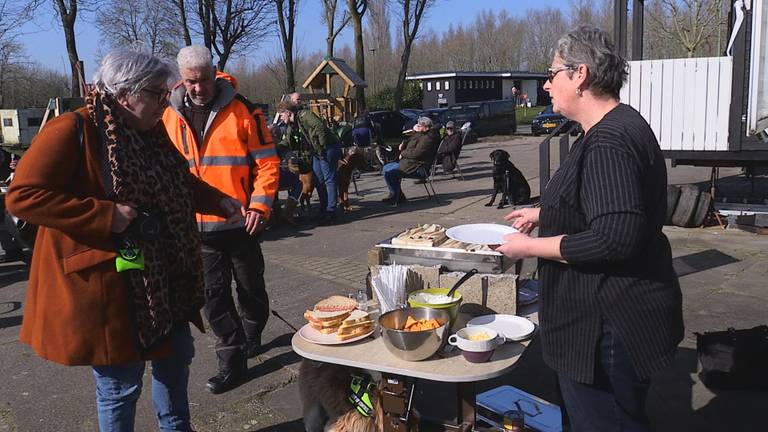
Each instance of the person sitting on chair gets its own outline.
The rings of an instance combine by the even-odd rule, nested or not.
[[[407,200],[401,190],[401,178],[413,178],[424,180],[428,177],[430,167],[434,160],[440,139],[439,133],[432,126],[432,120],[427,117],[420,117],[413,128],[414,134],[400,145],[400,161],[387,163],[383,168],[383,174],[389,190],[389,196],[383,200],[384,203],[397,205]]]
[[[455,131],[455,125],[453,121],[446,122],[445,135],[439,148],[437,159],[442,165],[443,169],[443,173],[452,173],[456,168],[456,162],[458,158],[462,142],[462,134]]]

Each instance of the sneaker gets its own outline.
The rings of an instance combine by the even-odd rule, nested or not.
[[[393,196],[389,196],[386,198],[381,200],[383,203],[388,204],[394,204],[395,202],[395,197]]]
[[[216,376],[212,377],[207,381],[206,388],[213,394],[220,394],[236,388],[244,382],[247,376],[247,368],[238,368],[226,371],[219,371]]]

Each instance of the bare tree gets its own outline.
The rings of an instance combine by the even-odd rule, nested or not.
[[[78,13],[92,5],[92,0],[33,0],[27,3],[27,8],[30,12],[37,10],[45,5],[51,5],[56,15],[60,21],[62,30],[64,31],[64,38],[67,48],[67,55],[69,58],[69,64],[72,75],[72,85],[71,92],[72,96],[85,96],[83,93],[85,80],[80,62],[80,58],[77,53],[77,43],[75,35],[75,25],[77,22]]]
[[[351,17],[347,9],[343,9],[340,17],[338,17],[337,8],[337,4],[338,0],[322,0],[324,11],[322,18],[323,21],[326,25],[327,30],[326,43],[326,55],[333,58],[334,52],[334,43],[337,36],[349,22]]]
[[[174,16],[176,12],[171,4],[154,0],[112,0],[101,5],[98,11],[95,22],[96,26],[100,31],[103,39],[112,47],[138,47],[162,57],[172,58],[178,49],[177,23]]]
[[[285,89],[286,93],[294,92],[296,88],[294,61],[294,37],[297,14],[298,0],[273,0],[275,6],[277,17],[277,22],[279,29],[279,34],[283,50],[283,60],[285,67]]]
[[[190,28],[187,16],[188,12],[187,7],[187,3],[183,0],[167,0],[175,9],[178,14],[178,27],[182,32],[184,44],[186,46],[192,45],[192,40],[190,30]]]
[[[401,64],[393,97],[394,110],[399,110],[402,104],[403,91],[405,84],[405,79],[413,43],[417,36],[422,20],[426,11],[437,2],[435,0],[397,0],[400,7],[399,11],[401,20],[402,44]]]
[[[683,47],[688,57],[694,57],[704,44],[711,43],[710,39],[724,26],[726,16],[723,12],[724,2],[720,0],[654,0],[658,7],[651,7],[647,13],[653,31],[665,38],[674,41]]]
[[[247,51],[256,47],[271,34],[275,21],[274,10],[271,0],[197,0],[198,5],[197,12],[200,26],[199,30],[203,37],[205,45],[211,49],[218,57],[217,68],[223,71],[230,57]]]
[[[356,69],[356,73],[364,80],[366,79],[365,66],[365,52],[364,48],[362,20],[367,10],[367,0],[347,0],[348,11],[352,22],[354,33],[354,37]],[[358,109],[361,110],[365,109],[365,88],[357,86],[356,89],[356,97]]]
[[[528,26],[524,49],[524,65],[528,70],[535,71],[545,71],[551,64],[554,48],[558,38],[567,31],[567,26],[564,15],[560,10],[551,8],[540,10],[530,10],[526,12]]]
[[[368,89],[374,93],[379,86],[379,82],[390,82],[390,78],[395,76],[392,68],[386,67],[381,67],[381,65],[389,65],[392,61],[392,38],[390,30],[389,0],[368,0],[368,8],[367,19],[368,23],[365,33],[365,45],[368,46],[372,54],[369,59],[366,69],[371,71],[371,85]]]

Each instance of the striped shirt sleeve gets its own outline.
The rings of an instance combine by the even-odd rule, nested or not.
[[[570,264],[582,263],[586,264],[607,263],[626,260],[634,255],[642,246],[642,235],[646,221],[642,200],[641,164],[637,156],[630,151],[624,143],[611,139],[611,133],[605,133],[603,138],[585,153],[580,190],[582,206],[589,229],[585,231],[564,237],[561,243],[561,254]]]

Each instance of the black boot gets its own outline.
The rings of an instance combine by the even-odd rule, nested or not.
[[[220,394],[235,388],[244,383],[247,376],[247,366],[241,364],[241,366],[229,369],[230,370],[222,370],[217,373],[218,374],[208,380],[206,386],[209,391],[213,394]]]

